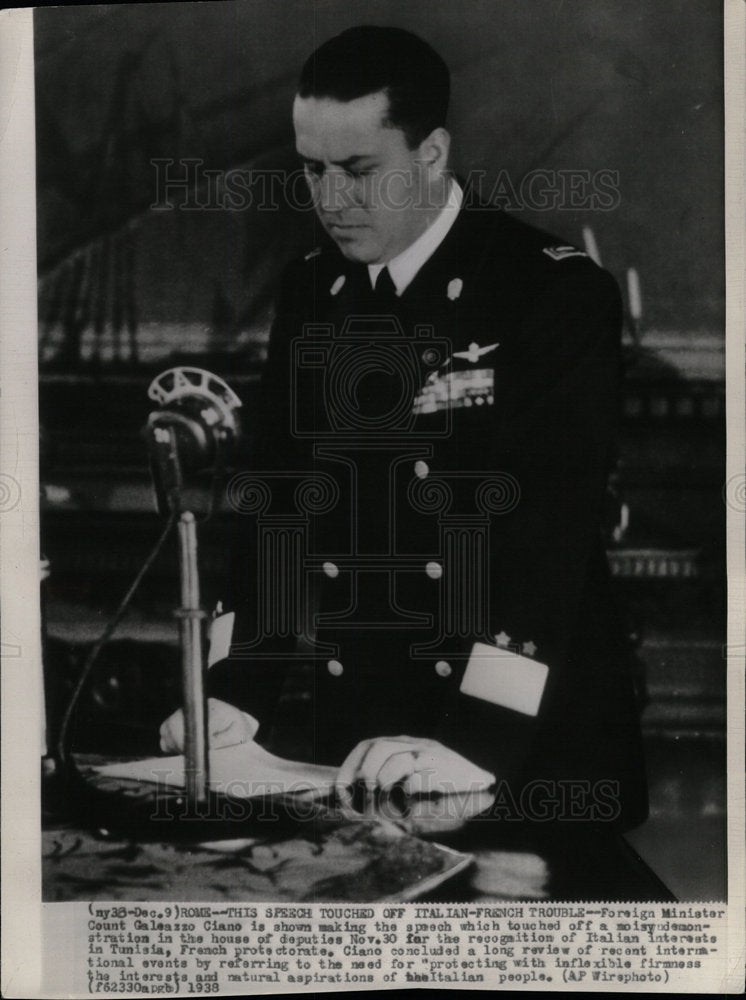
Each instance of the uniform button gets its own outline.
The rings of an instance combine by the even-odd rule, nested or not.
[[[329,660],[327,666],[328,672],[333,676],[337,677],[342,675],[344,671],[343,665],[337,660]]]
[[[426,478],[429,474],[429,467],[427,463],[422,460],[418,460],[414,465],[414,472],[417,477],[421,479]]]
[[[430,579],[437,580],[441,578],[443,574],[443,566],[437,562],[427,562],[425,569],[427,575]]]
[[[339,569],[335,563],[327,561],[323,563],[322,569],[326,576],[333,579],[339,575]]]
[[[448,662],[441,660],[436,662],[435,666],[435,670],[437,674],[441,677],[446,678],[450,676],[452,672],[452,668]]]

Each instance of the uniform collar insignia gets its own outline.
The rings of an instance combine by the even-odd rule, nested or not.
[[[457,277],[450,281],[447,287],[447,296],[450,301],[455,301],[460,297],[463,287],[463,280]]]
[[[308,252],[304,257],[304,261],[309,261],[320,255],[322,251],[322,247],[317,247]]]
[[[330,294],[335,297],[344,285],[347,277],[343,274],[339,275],[333,283],[330,289]]]
[[[563,246],[546,247],[541,251],[553,260],[558,262],[571,257],[588,257],[587,253],[573,246],[567,245],[561,245]]]
[[[477,363],[483,355],[492,351],[499,347],[499,342],[481,348],[476,342],[472,342],[469,346],[467,351],[461,352],[454,352],[453,357],[462,358],[467,360],[473,364]]]

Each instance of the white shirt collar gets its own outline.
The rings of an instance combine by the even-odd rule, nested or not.
[[[447,202],[436,219],[417,240],[398,255],[387,262],[367,265],[372,288],[380,272],[387,266],[396,289],[397,295],[401,295],[425,263],[440,245],[453,225],[460,210],[463,199],[463,192],[456,180],[452,178]]]

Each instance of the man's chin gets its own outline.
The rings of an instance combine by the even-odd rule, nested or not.
[[[345,258],[353,262],[363,264],[373,264],[378,262],[379,253],[363,248],[352,247],[338,243],[337,245]]]
[[[378,263],[381,253],[380,247],[374,245],[367,240],[363,239],[347,237],[339,237],[333,234],[330,234],[335,243],[344,257],[349,260],[357,263],[366,264]]]

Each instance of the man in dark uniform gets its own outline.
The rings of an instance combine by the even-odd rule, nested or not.
[[[611,596],[600,526],[606,479],[614,454],[620,371],[621,304],[615,282],[580,250],[476,201],[449,172],[448,69],[427,43],[400,29],[360,27],[333,38],[312,55],[302,72],[293,111],[296,140],[323,233],[322,245],[285,269],[264,377],[258,446],[242,509],[257,514],[255,585],[237,584],[225,603],[236,613],[232,636],[210,671],[212,745],[254,738],[258,721],[268,730],[288,662],[302,649],[314,657],[314,760],[340,765],[340,796],[359,780],[371,791],[442,792],[507,787],[537,819],[558,818],[556,810],[576,809],[575,817],[633,825],[644,818],[646,801],[637,713]],[[181,746],[179,714],[162,726],[163,750]],[[570,805],[556,790],[572,788]]]

